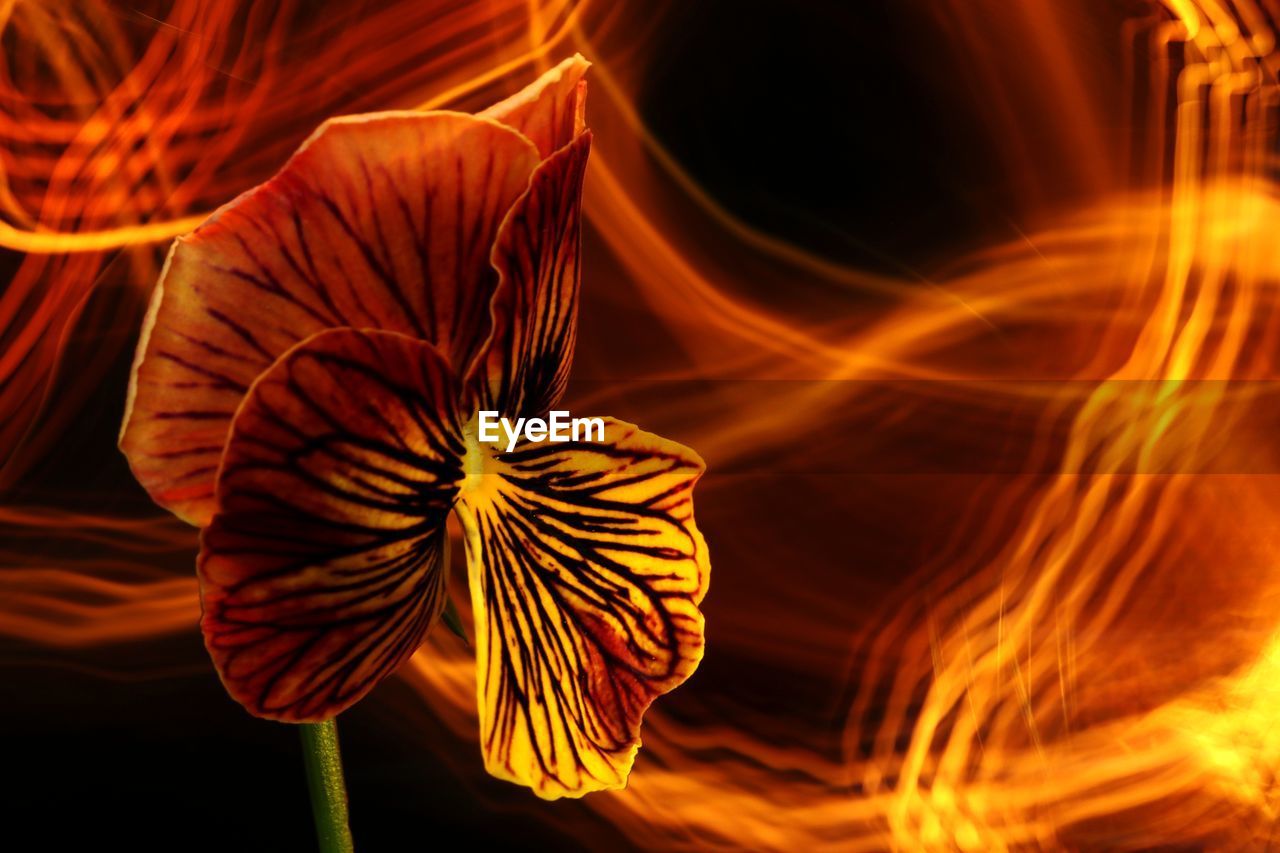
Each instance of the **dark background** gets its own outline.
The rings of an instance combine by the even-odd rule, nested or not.
[[[942,20],[922,3],[882,0],[772,4],[705,0],[671,7],[659,27],[639,108],[656,136],[712,195],[747,222],[841,262],[888,273],[929,269],[962,248],[1008,237],[1008,224],[1025,216],[978,106],[983,94],[952,85],[966,60]],[[296,735],[289,727],[250,718],[223,693],[194,630],[156,643],[68,651],[0,643],[0,775],[3,779],[1,847],[13,850],[309,850],[313,842]],[[629,842],[596,814],[574,802],[542,803],[516,787],[482,777],[478,749],[463,785],[453,767],[428,761],[432,741],[449,737],[428,714],[415,713],[413,727],[397,709],[420,701],[394,678],[341,719],[354,833],[361,851],[468,847],[571,850],[590,837],[593,849],[624,849]],[[128,363],[122,359],[59,453],[28,477],[24,498],[144,510],[147,499],[133,483],[112,441],[122,413]],[[796,714],[803,690],[783,691],[784,678],[741,660],[708,658],[698,676],[700,690],[725,692],[752,706]],[[732,534],[726,520],[700,506],[699,517],[711,541]],[[187,571],[194,557],[194,550],[167,558],[175,572]],[[582,324],[590,325],[594,304],[589,281],[584,288]],[[713,587],[707,621],[714,626],[719,605]],[[573,838],[556,830],[557,821],[575,824]]]

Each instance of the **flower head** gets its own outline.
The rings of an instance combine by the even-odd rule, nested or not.
[[[523,443],[510,452],[478,440],[475,412],[493,409],[513,418],[542,415],[560,399],[569,370],[576,330],[581,187],[591,139],[583,120],[586,61],[574,56],[513,97],[476,116],[451,112],[391,112],[332,119],[320,127],[275,177],[231,202],[171,249],[138,346],[121,444],[136,475],[156,501],[203,530],[198,567],[206,644],[229,693],[255,715],[293,722],[326,720],[357,701],[415,652],[445,605],[444,543],[449,512],[462,522],[475,622],[482,751],[489,771],[552,798],[625,785],[647,705],[689,677],[703,654],[701,601],[709,572],[706,548],[693,520],[691,492],[704,466],[692,450],[608,418],[603,442]]]

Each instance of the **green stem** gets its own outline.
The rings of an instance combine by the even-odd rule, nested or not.
[[[354,847],[348,823],[348,805],[335,719],[319,723],[299,725],[308,784],[319,849],[323,853],[353,853]]]

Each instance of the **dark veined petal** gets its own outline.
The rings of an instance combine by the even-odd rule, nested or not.
[[[581,232],[581,200],[583,180],[592,137],[587,131],[543,162],[533,175],[528,192],[517,201],[502,226],[493,254],[493,264],[502,276],[493,301],[494,337],[472,379],[479,388],[479,408],[496,410],[511,418],[544,414],[560,399],[568,378],[576,338]]]
[[[593,790],[623,787],[634,760],[642,715],[656,696],[675,688],[694,671],[703,653],[703,619],[698,607],[708,584],[709,565],[706,546],[693,519],[692,489],[703,470],[702,460],[691,450],[612,419],[604,419],[606,441],[525,444],[501,456],[473,443],[467,466],[471,471],[457,506],[466,534],[468,567],[475,619],[482,748],[488,770],[495,776],[528,785],[541,797],[579,796]]]
[[[213,510],[213,482],[230,421],[251,383],[286,349],[324,328],[361,327],[398,332],[432,342],[459,373],[470,364],[490,332],[490,301],[498,280],[489,258],[501,221],[526,187],[539,158],[532,144],[519,133],[494,121],[460,114],[395,112],[340,118],[325,123],[273,179],[228,204],[191,235],[175,242],[152,300],[134,368],[121,443],[136,476],[156,501],[191,523],[206,525]]]
[[[358,700],[416,650],[446,602],[441,559],[446,518],[461,482],[463,443],[456,409],[458,389],[444,360],[431,345],[394,333],[345,329],[322,332],[287,352],[253,386],[234,422],[217,483],[218,512],[203,534],[199,565],[205,642],[229,693],[255,715],[294,722],[330,718]]]
[[[521,132],[533,142],[544,159],[569,143],[585,130],[585,86],[583,77],[590,65],[582,56],[575,54],[544,74],[537,80],[519,92],[479,114],[497,120]]]

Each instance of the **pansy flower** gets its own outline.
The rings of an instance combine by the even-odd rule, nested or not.
[[[198,564],[206,644],[228,692],[255,715],[290,722],[328,720],[360,699],[416,651],[446,605],[446,518],[456,512],[463,531],[474,620],[481,746],[488,771],[551,798],[623,786],[638,747],[640,719],[654,698],[686,680],[703,655],[703,621],[698,606],[708,583],[707,548],[694,523],[691,492],[704,464],[690,449],[606,417],[604,441],[522,442],[512,450],[480,441],[476,413],[490,409],[510,418],[544,416],[563,395],[576,337],[581,188],[591,139],[583,120],[586,61],[574,56],[513,97],[477,115],[443,111],[379,113],[330,119],[313,134],[275,177],[229,203],[172,248],[149,310],[135,362],[121,444],[138,479],[157,502],[203,530]]]

